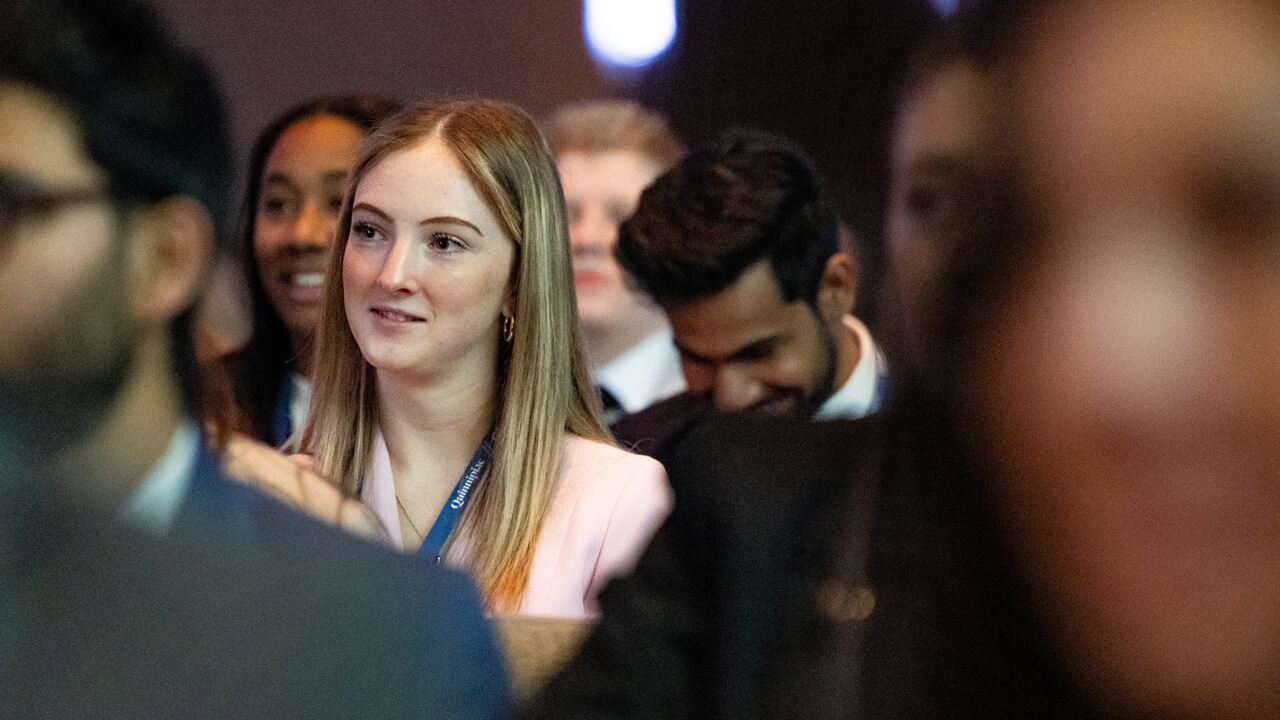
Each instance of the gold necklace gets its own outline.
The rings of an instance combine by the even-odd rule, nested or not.
[[[397,504],[412,529],[419,539],[425,540],[425,535],[416,526],[406,508],[396,492],[395,496]]]

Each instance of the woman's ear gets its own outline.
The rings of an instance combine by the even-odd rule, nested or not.
[[[145,208],[134,215],[129,231],[132,235],[130,264],[133,315],[142,324],[165,324],[192,306],[196,301],[214,245],[214,225],[207,211],[198,201],[186,196],[176,196]]]
[[[848,253],[838,252],[828,258],[819,285],[817,297],[817,308],[824,321],[832,322],[852,312],[856,298],[857,280],[856,268],[852,258]]]

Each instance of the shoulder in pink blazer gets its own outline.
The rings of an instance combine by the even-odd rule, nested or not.
[[[566,436],[560,481],[535,551],[528,588],[517,614],[560,617],[590,617],[597,613],[595,597],[610,578],[630,571],[672,506],[672,496],[663,467],[655,460],[573,435]],[[360,496],[386,526],[397,545],[401,536],[389,459],[381,434],[375,438],[372,462]],[[452,543],[446,563],[466,570],[469,544],[464,535]]]

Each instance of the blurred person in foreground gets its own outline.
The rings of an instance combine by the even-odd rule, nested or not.
[[[920,349],[912,330],[930,323],[926,314],[944,309],[935,299],[946,269],[951,265],[956,226],[972,209],[961,205],[974,197],[962,186],[989,157],[993,122],[991,86],[995,50],[987,29],[971,13],[961,12],[916,51],[908,63],[899,92],[890,143],[889,183],[884,228],[889,273],[883,311],[891,316],[890,326],[906,335],[886,339],[886,344],[894,351],[898,374],[909,373]]]
[[[240,481],[246,456],[219,457],[210,451],[195,423],[200,397],[191,348],[190,312],[217,237],[213,220],[223,208],[228,154],[219,95],[204,64],[169,38],[151,8],[138,2],[82,0],[19,2],[0,5],[0,342],[0,448],[3,458],[0,515],[0,715],[7,717],[406,717],[428,708],[443,717],[490,717],[503,710],[503,673],[473,590],[461,575],[412,566],[386,550],[311,519],[249,485],[277,492],[297,507],[356,529],[381,530],[370,516],[314,476],[289,471],[289,461],[263,447],[282,484]],[[351,527],[348,516],[370,524]]]
[[[988,6],[987,26],[997,40],[994,153],[958,178],[956,220],[942,236],[954,250],[919,321],[916,372],[902,380],[886,414],[853,422],[802,426],[741,417],[715,420],[690,432],[667,456],[680,503],[632,575],[602,595],[602,624],[530,713],[535,717],[1174,718],[1256,720],[1280,716],[1280,430],[1280,291],[1275,281],[1280,220],[1280,6],[1264,1],[1224,3],[1051,1]]]
[[[622,266],[668,315],[688,391],[620,421],[614,428],[619,440],[645,452],[660,452],[664,442],[708,408],[820,419],[859,417],[874,412],[883,400],[887,362],[864,325],[851,314],[856,297],[856,261],[840,248],[838,219],[818,175],[803,153],[779,137],[757,131],[735,130],[696,150],[646,189],[634,216],[623,225],[616,254]]]
[[[594,382],[600,387],[607,423],[613,423],[623,414],[636,412],[685,389],[679,357],[671,341],[671,330],[661,309],[649,297],[630,284],[614,256],[619,226],[633,214],[643,189],[683,157],[685,150],[663,117],[630,101],[592,101],[561,107],[544,125],[564,189],[574,267],[574,281],[584,348]]]
[[[251,152],[248,178],[234,252],[249,291],[253,323],[253,332],[245,346],[218,359],[210,368],[210,418],[223,433],[238,432],[278,448],[301,431],[310,397],[311,342],[318,321],[324,273],[349,175],[362,139],[382,120],[400,108],[399,102],[372,95],[316,97],[287,110],[261,132]]]
[[[629,569],[670,508],[670,491],[660,463],[616,448],[603,423],[581,348],[571,278],[572,268],[563,198],[546,142],[528,115],[514,105],[488,100],[422,102],[390,118],[361,146],[328,268],[316,348],[314,393],[302,444],[323,474],[374,511],[399,547],[431,564],[442,563],[470,570],[493,612],[580,618],[595,614],[595,595],[610,578]]]

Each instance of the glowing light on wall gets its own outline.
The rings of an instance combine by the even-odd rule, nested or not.
[[[584,31],[588,47],[598,61],[606,64],[627,67],[641,67],[650,63],[668,49],[676,36],[677,26],[675,0],[584,0]]]
[[[941,16],[946,17],[955,12],[958,8],[959,4],[959,0],[931,0],[934,7]]]

